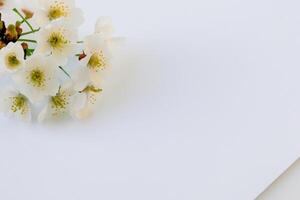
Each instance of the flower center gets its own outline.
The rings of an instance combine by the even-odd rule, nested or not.
[[[53,32],[50,36],[48,40],[48,42],[53,49],[62,49],[64,46],[66,44],[70,41],[66,40],[63,34],[59,32]]]
[[[58,92],[56,95],[56,96],[51,97],[51,107],[57,111],[66,109],[66,108],[69,103],[69,94],[68,96],[66,92]]]
[[[18,111],[22,114],[25,114],[27,112],[28,108],[27,99],[24,95],[20,94],[14,97],[11,97],[12,103],[11,107],[11,111],[15,112],[19,112]]]
[[[13,53],[9,54],[6,58],[6,64],[9,69],[15,69],[19,66],[20,62],[17,57],[15,53]]]
[[[35,87],[40,87],[45,86],[46,79],[45,77],[45,73],[39,69],[35,69],[30,72],[28,77],[29,81],[30,84]]]
[[[100,52],[96,53],[93,54],[90,58],[90,59],[88,63],[88,67],[91,69],[96,70],[96,71],[100,69],[104,69],[106,65],[106,59],[103,54],[101,50]]]
[[[89,103],[94,104],[95,104],[95,103],[97,100],[96,94],[102,92],[102,89],[96,87],[92,85],[88,85],[84,90],[80,91],[80,93],[86,93],[86,94],[88,98]]]
[[[48,13],[48,17],[50,21],[58,19],[62,17],[67,17],[68,13],[68,7],[62,2],[57,2],[57,1],[53,4],[55,5],[51,5]]]

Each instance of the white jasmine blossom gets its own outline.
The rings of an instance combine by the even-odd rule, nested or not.
[[[63,116],[67,114],[69,115],[72,96],[75,92],[73,89],[71,82],[64,85],[65,86],[60,87],[56,94],[57,95],[51,96],[49,97],[46,104],[40,113],[38,117],[38,121],[41,122],[45,121],[46,119],[53,118],[58,118]]]
[[[76,7],[75,8],[75,4],[74,0],[40,0],[39,6],[40,8],[41,9],[37,10],[37,15],[36,19],[39,25],[42,26],[48,25],[50,23],[54,21],[61,20],[63,20],[68,23],[74,26],[78,26],[82,24],[84,20],[82,10]]]
[[[92,83],[89,78],[88,70],[85,68],[80,68],[72,75],[74,84],[74,89],[78,92],[73,96],[72,100],[71,109],[71,114],[73,118],[79,119],[83,119],[89,117],[92,113],[94,109],[96,103],[102,91],[102,89],[98,86]]]
[[[125,39],[121,37],[114,37],[113,35],[115,31],[115,29],[113,25],[112,20],[110,17],[99,17],[95,25],[95,34],[99,36],[101,39],[106,41],[106,44],[110,51],[111,52],[115,50],[117,48],[123,43]]]
[[[99,34],[102,38],[106,39],[107,38],[111,38],[115,30],[113,26],[112,19],[109,17],[99,17],[95,25],[95,34]]]
[[[30,105],[29,101],[26,96],[25,96],[21,93],[15,89],[7,89],[1,93],[0,100],[0,111],[8,116],[17,118],[27,122],[31,121],[31,112]]]
[[[124,40],[113,36],[115,31],[110,17],[102,17],[97,20],[93,34],[78,40],[77,36],[78,32],[78,27],[83,23],[83,15],[81,9],[75,6],[75,0],[0,0],[1,23],[0,24],[0,74],[4,84],[16,86],[15,88],[4,90],[0,88],[0,111],[10,116],[16,117],[25,121],[31,121],[31,113],[38,113],[37,120],[40,122],[50,119],[60,119],[62,117],[71,115],[74,119],[83,119],[90,116],[93,112],[102,92],[101,84],[104,70],[110,67],[113,50]]]
[[[97,35],[91,35],[87,37],[86,37],[84,41],[84,51],[86,55],[86,57],[81,60],[81,64],[87,68],[89,73],[90,79],[94,84],[98,84],[100,80],[100,77],[101,71],[110,66],[111,55],[108,48],[107,43],[106,41],[102,39]]]
[[[22,47],[19,43],[9,43],[5,48],[0,51],[0,73],[11,72],[15,72],[23,68],[24,64],[24,51]]]
[[[79,119],[83,119],[88,117],[92,114],[96,103],[102,91],[102,89],[91,84],[92,85],[88,85],[82,90],[78,93],[74,95],[71,110],[71,114],[73,117],[74,118]]]
[[[56,62],[54,62],[53,58],[45,57],[41,55],[35,55],[26,60],[24,69],[17,73],[13,78],[22,93],[26,95],[32,103],[37,103],[43,100],[47,96],[54,96],[57,92],[59,87],[59,83],[57,77],[57,66]]]
[[[58,60],[62,62],[61,64],[63,65],[65,64],[67,59],[71,54],[75,54],[76,50],[77,34],[77,30],[68,25],[60,23],[54,23],[49,26],[45,28],[40,31],[37,37],[37,48],[36,50],[41,53],[47,54],[51,55],[50,54]]]

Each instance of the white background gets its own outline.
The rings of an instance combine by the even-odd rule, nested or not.
[[[299,156],[300,122],[300,59],[299,55],[300,39],[300,30],[299,1],[293,0],[187,0],[183,1],[175,0],[111,0],[107,1],[77,0],[78,5],[87,13],[83,33],[91,32],[97,16],[108,15],[112,17],[118,30],[117,34],[127,38],[110,76],[103,85],[104,89],[103,97],[98,113],[92,119],[82,122],[66,122],[56,125],[28,125],[0,116],[0,200],[63,200],[67,199],[78,200],[188,200],[210,199],[215,200],[252,200],[278,175]]]

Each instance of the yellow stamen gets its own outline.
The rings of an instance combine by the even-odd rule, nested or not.
[[[61,32],[53,32],[50,36],[48,40],[49,45],[54,49],[61,49],[63,48],[65,44],[69,43],[71,41],[66,40],[64,36]]]
[[[29,78],[29,84],[30,84],[35,87],[40,87],[38,88],[45,86],[46,79],[44,71],[41,70],[37,68],[33,70],[29,73],[29,74],[27,78],[28,80]]]
[[[62,17],[66,17],[68,16],[69,10],[68,6],[63,3],[64,2],[55,1],[53,5],[51,5],[48,13],[48,17],[50,21],[58,19]]]
[[[7,67],[12,70],[17,69],[20,64],[20,62],[17,57],[15,53],[11,53],[7,55],[6,58],[5,62]]]
[[[20,112],[21,114],[25,114],[28,110],[28,101],[26,97],[24,95],[20,94],[14,97],[11,97],[12,102],[11,109],[12,112]]]
[[[59,91],[56,95],[56,96],[51,97],[50,104],[51,102],[51,106],[54,110],[58,111],[65,110],[69,103],[69,97],[71,96],[64,91],[64,92]]]
[[[86,93],[86,94],[88,98],[89,103],[94,104],[95,104],[95,103],[97,99],[96,94],[102,92],[103,90],[92,85],[87,86],[84,90],[83,90],[79,93]]]
[[[92,85],[87,86],[83,91],[82,89],[81,93],[85,92],[86,93],[98,93],[102,92],[102,89],[96,87]]]
[[[105,68],[107,64],[106,62],[106,58],[104,56],[102,51],[95,53],[91,56],[89,62],[88,61],[88,66],[90,69],[97,70],[95,71],[101,70]]]

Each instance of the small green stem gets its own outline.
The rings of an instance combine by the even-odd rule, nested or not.
[[[36,40],[24,39],[18,39],[19,42],[26,42],[37,43],[37,41]]]
[[[59,66],[58,65],[59,69],[61,69],[71,80],[71,76],[70,75],[63,67]]]
[[[84,41],[77,41],[78,45],[80,43],[84,43]]]
[[[35,31],[34,30],[32,26],[27,20],[24,16],[23,18],[23,15],[15,8],[12,10],[26,23],[31,30],[31,31]]]
[[[28,35],[39,31],[41,29],[39,28],[37,29],[35,29],[35,30],[22,33],[21,36]]]

